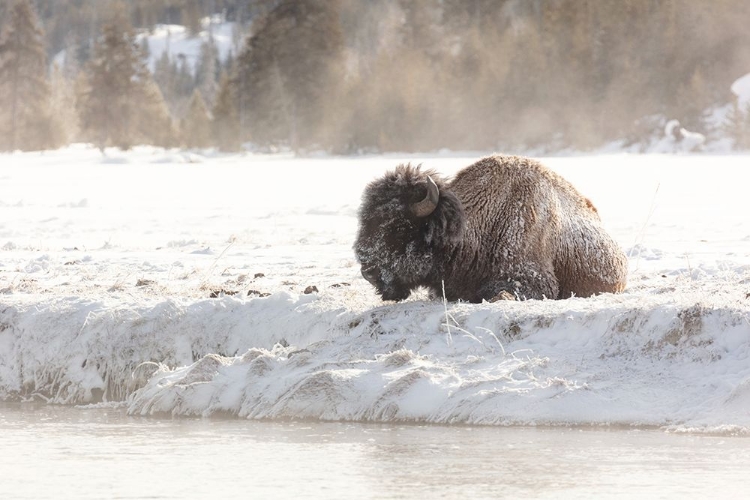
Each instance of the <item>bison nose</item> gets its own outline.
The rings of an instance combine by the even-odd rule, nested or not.
[[[379,277],[379,273],[375,267],[364,268],[364,266],[361,270],[361,274],[366,280],[372,284],[374,284],[378,281]]]

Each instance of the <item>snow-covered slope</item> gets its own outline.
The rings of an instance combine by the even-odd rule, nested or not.
[[[631,256],[630,284],[625,293],[594,298],[477,305],[429,301],[420,292],[404,303],[382,303],[360,275],[351,251],[360,194],[366,182],[405,159],[400,156],[298,159],[282,156],[189,154],[144,148],[103,157],[95,150],[78,145],[58,152],[0,155],[0,398],[41,399],[57,403],[116,402],[135,414],[230,415],[257,418],[304,418],[497,424],[561,423],[654,425],[683,430],[750,430],[750,227],[747,217],[742,156],[598,156],[543,159],[595,202],[606,226]],[[405,158],[450,174],[475,160],[476,154]]]
[[[749,73],[737,79],[731,86],[731,91],[737,98],[740,109],[745,109],[750,103],[750,73]]]
[[[190,70],[194,72],[201,55],[201,47],[212,39],[218,53],[219,60],[224,63],[232,52],[237,53],[239,49],[238,44],[245,43],[242,34],[235,33],[239,29],[236,23],[223,21],[218,15],[213,18],[205,18],[202,23],[204,29],[199,33],[191,35],[185,26],[170,24],[157,24],[150,30],[141,32],[136,36],[139,43],[145,43],[148,48],[147,66],[153,72],[157,62],[166,53],[171,61],[176,62],[184,60]],[[63,68],[67,55],[67,50],[61,50],[52,59],[52,63]]]
[[[185,26],[179,25],[171,25],[157,24],[151,31],[140,34],[138,38],[140,42],[145,39],[149,50],[149,57],[148,61],[149,67],[153,71],[156,63],[166,52],[172,61],[184,59],[190,68],[194,69],[200,57],[201,46],[212,39],[217,49],[220,61],[225,61],[232,51],[236,52],[234,36],[235,23],[223,22],[217,19],[211,24],[207,18],[204,22],[204,30],[192,37]],[[243,41],[240,36],[239,41]]]

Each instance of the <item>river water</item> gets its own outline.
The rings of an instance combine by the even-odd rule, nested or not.
[[[237,419],[171,419],[128,417],[122,409],[88,408],[0,403],[0,499],[178,498],[290,498],[301,499],[366,498],[691,498],[736,498],[750,494],[746,476],[750,470],[750,437],[725,435],[669,434],[661,430],[447,426],[303,422],[262,422]]]

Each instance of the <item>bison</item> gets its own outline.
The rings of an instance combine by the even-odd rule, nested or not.
[[[363,277],[373,285],[384,300],[404,300],[416,288],[425,286],[433,297],[476,302],[502,299],[560,299],[621,291],[625,288],[628,265],[626,256],[615,241],[603,228],[596,207],[567,181],[535,160],[517,156],[494,155],[482,159],[458,172],[452,180],[446,180],[433,170],[422,170],[420,166],[400,165],[365,188],[359,213],[359,227],[354,249]]]

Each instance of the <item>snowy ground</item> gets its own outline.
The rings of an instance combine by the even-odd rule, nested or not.
[[[0,155],[0,399],[125,405],[132,414],[233,415],[255,418],[306,418],[484,424],[572,424],[652,425],[674,430],[750,432],[750,226],[746,188],[747,156],[598,156],[543,159],[595,202],[606,226],[631,256],[630,285],[623,294],[557,301],[480,304],[430,302],[418,294],[404,303],[383,303],[360,276],[351,249],[359,200],[364,184],[406,158],[449,174],[474,161],[479,154],[297,159],[285,156],[220,156],[142,148],[128,153],[110,151],[106,157],[83,145],[55,152]]]

